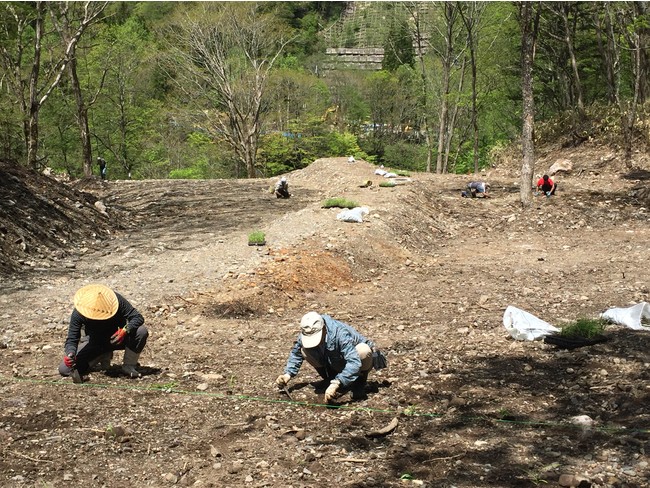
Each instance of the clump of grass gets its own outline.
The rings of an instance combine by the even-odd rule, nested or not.
[[[395,173],[399,176],[405,177],[409,177],[411,176],[410,172],[403,170],[396,170]]]
[[[360,206],[357,202],[346,199],[342,197],[334,197],[336,198],[331,198],[322,203],[322,208],[331,208],[335,207],[352,209],[353,208]]]
[[[265,242],[265,233],[261,231],[253,231],[255,232],[251,232],[248,236],[248,240],[249,244],[261,244]]]
[[[393,182],[389,181],[385,181],[385,182],[378,183],[380,187],[393,187],[398,186]]]
[[[559,335],[568,338],[593,338],[603,333],[606,323],[604,320],[600,319],[579,318],[574,322],[570,323],[563,327]]]

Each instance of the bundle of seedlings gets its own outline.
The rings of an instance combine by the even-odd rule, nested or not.
[[[609,339],[603,334],[606,324],[605,320],[599,319],[580,318],[564,326],[559,333],[549,335],[544,338],[545,343],[551,344],[563,349],[572,349],[604,342]]]

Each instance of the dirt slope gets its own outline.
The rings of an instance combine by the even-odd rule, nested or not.
[[[648,208],[633,190],[645,182],[626,178],[622,166],[587,164],[591,157],[610,158],[605,149],[591,146],[578,175],[560,175],[558,196],[538,199],[530,211],[518,205],[516,169],[507,163],[485,174],[494,188],[492,199],[462,199],[459,195],[468,177],[414,174],[408,184],[382,189],[372,166],[362,161],[348,165],[346,158],[323,159],[288,176],[293,198],[279,201],[267,192],[272,180],[210,181],[85,181],[65,190],[71,202],[60,221],[45,211],[53,228],[67,229],[66,244],[45,242],[39,255],[13,247],[11,234],[22,220],[12,218],[2,180],[3,278],[0,287],[0,451],[1,486],[270,486],[414,486],[446,487],[570,486],[569,475],[594,487],[648,487],[649,335],[616,326],[607,327],[608,342],[571,351],[509,339],[501,322],[505,307],[512,304],[556,324],[649,299]],[[56,375],[75,289],[97,280],[125,294],[143,313],[152,336],[140,362],[146,376],[133,382],[119,376],[117,366],[80,387]],[[317,375],[306,366],[291,383],[290,399],[274,390],[273,380],[281,373],[302,313],[313,309],[348,322],[381,345],[391,363],[388,369],[372,373],[368,398],[357,402],[344,395],[339,409],[325,408],[313,386]],[[322,200],[339,195],[371,208],[365,223],[337,222],[338,209],[321,209]],[[57,187],[49,179],[40,189],[49,201],[61,205]],[[262,229],[268,241],[265,247],[247,246],[247,234]],[[378,437],[367,436],[395,418],[400,422],[394,432]],[[28,208],[33,196],[13,194],[14,207]],[[587,415],[593,424],[581,428],[570,419]],[[540,168],[561,155],[548,151]],[[80,219],[82,212],[100,217]]]

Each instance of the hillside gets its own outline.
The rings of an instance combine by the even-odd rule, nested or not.
[[[568,156],[575,162],[575,173],[558,175],[557,197],[537,199],[533,209],[523,210],[518,203],[516,161],[508,161],[482,175],[493,185],[492,199],[466,199],[459,196],[470,176],[413,174],[408,184],[383,189],[372,165],[362,161],[349,165],[344,158],[321,159],[288,176],[293,198],[279,201],[267,192],[273,180],[83,181],[68,185],[1,167],[2,177],[2,256],[0,364],[0,478],[3,486],[300,486],[382,487],[407,485],[436,487],[567,486],[644,487],[650,474],[646,456],[649,446],[649,334],[609,325],[607,342],[566,352],[541,342],[515,342],[501,324],[505,308],[511,304],[557,325],[582,317],[594,317],[605,309],[649,300],[648,207],[639,192],[647,183],[643,172],[630,176],[613,150],[584,143],[581,149],[541,151],[540,169]],[[79,386],[57,375],[74,292],[88,282],[104,282],[126,296],[144,315],[152,337],[141,358],[143,379],[131,381],[119,376],[117,366]],[[317,376],[306,364],[290,385],[291,400],[273,386],[295,339],[301,314],[313,309],[356,326],[387,353],[389,369],[371,373],[368,397],[357,402],[344,395],[338,408],[326,408],[312,385]],[[336,221],[337,209],[321,209],[323,199],[340,195],[371,208],[365,223],[353,224]],[[256,229],[266,232],[267,247],[247,246],[247,234]],[[387,425],[395,417],[399,426],[389,434],[367,435]],[[14,232],[22,232],[24,247],[17,244]],[[650,171],[640,154],[638,167]]]

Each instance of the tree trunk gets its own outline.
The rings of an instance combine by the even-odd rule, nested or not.
[[[603,39],[607,36],[603,31],[600,18],[600,6],[598,3],[592,14],[596,35],[598,50],[605,71],[607,83],[607,98],[609,103],[614,103],[613,96],[613,72],[610,58],[609,60],[608,52],[605,47],[605,43]]]
[[[425,141],[427,149],[427,154],[426,171],[431,173],[432,165],[432,155],[433,149],[432,144],[431,129],[429,121],[429,107],[428,84],[428,78],[424,58],[423,35],[421,31],[420,17],[414,6],[408,5],[406,7],[414,23],[414,32],[418,62],[420,69],[420,75],[422,87],[422,128],[425,134]]]
[[[447,174],[449,167],[449,156],[451,152],[451,144],[453,136],[460,105],[459,101],[460,95],[463,91],[466,69],[466,60],[463,56],[461,63],[460,75],[457,89],[458,95],[448,122],[447,134],[445,144],[444,166],[443,172]]]
[[[573,73],[576,96],[577,107],[581,117],[584,117],[584,105],[582,88],[573,43],[573,34],[572,29],[569,23],[568,14],[571,7],[567,4],[560,5],[560,9],[565,35],[565,40],[569,55]]]
[[[534,153],[534,108],[533,87],[533,66],[537,27],[539,12],[535,13],[534,4],[527,2],[519,3],[520,23],[522,39],[521,45],[522,89],[523,110],[522,115],[522,157],[523,155],[520,183],[520,203],[526,207],[532,205],[532,188],[535,158]]]
[[[473,150],[474,172],[476,175],[479,171],[479,137],[477,107],[477,75],[476,58],[477,28],[481,12],[475,4],[469,6],[469,13],[466,15],[461,7],[459,11],[467,32],[467,43],[470,53],[470,64],[472,75],[472,107],[471,122],[473,133]]]
[[[605,26],[607,30],[606,34],[607,42],[607,53],[609,53],[608,76],[611,76],[612,97],[612,101],[619,104],[620,98],[620,52],[618,46],[617,37],[614,31],[614,25],[611,8],[609,2],[605,2]]]
[[[452,66],[454,49],[454,27],[456,19],[456,6],[449,2],[444,4],[446,25],[445,38],[445,50],[442,56],[442,90],[441,105],[439,117],[438,138],[438,142],[436,164],[436,173],[443,173],[443,159],[445,148],[445,142],[448,129],[448,114],[450,87],[451,70]]]
[[[96,2],[85,2],[80,8],[77,3],[71,6],[67,3],[53,4],[49,6],[52,21],[60,36],[65,50],[64,68],[67,62],[68,73],[77,110],[76,116],[82,145],[83,169],[85,177],[92,176],[92,153],[90,133],[88,118],[88,106],[84,99],[77,72],[76,48],[83,33],[89,26],[96,22],[106,6],[106,3]],[[79,25],[75,28],[71,19],[77,11],[83,9],[83,14],[80,18]]]
[[[633,2],[633,7],[636,12],[635,17],[638,19],[643,19],[646,21],[638,26],[640,53],[639,65],[640,83],[638,97],[638,103],[642,105],[645,103],[650,85],[649,75],[650,67],[650,51],[648,48],[650,41],[650,27],[648,24],[648,14],[649,16],[647,1]]]
[[[470,44],[472,79],[472,122],[474,146],[473,148],[474,168],[476,175],[479,171],[479,133],[477,111],[477,89],[476,85],[477,79],[475,55],[473,43]]]
[[[632,59],[634,79],[634,88],[632,100],[629,100],[627,109],[621,108],[622,118],[622,122],[624,129],[625,155],[625,163],[628,168],[632,169],[632,155],[633,137],[637,111],[637,106],[641,90],[642,83],[641,79],[642,75],[642,57],[639,33],[628,33],[628,42]]]
[[[38,98],[38,84],[40,72],[41,56],[41,45],[44,28],[43,25],[43,13],[44,11],[42,2],[36,2],[36,17],[33,24],[34,30],[34,55],[29,80],[29,95],[27,121],[26,147],[27,149],[27,165],[36,170],[38,169],[38,157],[37,155],[39,138],[39,128],[38,124],[40,104]]]
[[[77,121],[79,129],[82,146],[83,170],[84,176],[89,177],[92,175],[92,156],[91,139],[88,118],[88,110],[84,100],[77,72],[77,62],[74,51],[73,52],[68,67],[71,85],[75,100],[77,109]]]

